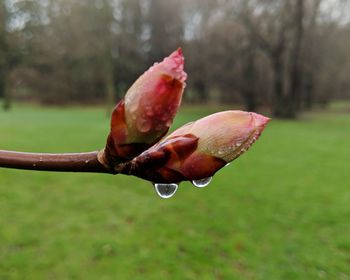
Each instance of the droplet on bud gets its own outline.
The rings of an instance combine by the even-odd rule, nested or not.
[[[162,198],[169,198],[173,196],[177,190],[178,189],[178,185],[174,183],[167,184],[163,183],[155,183],[154,185],[156,193]]]
[[[151,127],[152,127],[152,123],[148,120],[146,118],[143,118],[139,119],[139,120],[136,125],[137,125],[138,130],[143,133],[148,133],[146,132],[150,131]]]
[[[202,188],[208,186],[212,180],[212,177],[208,177],[206,178],[205,178],[197,180],[193,180],[192,183],[195,186],[199,188]]]

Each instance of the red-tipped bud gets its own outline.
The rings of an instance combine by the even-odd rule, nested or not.
[[[127,160],[131,159],[155,143],[166,134],[171,125],[180,105],[187,75],[184,71],[184,58],[180,48],[160,63],[155,63],[152,67],[136,80],[127,92],[124,99],[117,105],[112,114],[111,127],[111,132],[108,139],[106,150],[111,156],[120,160]]]
[[[180,128],[133,160],[133,174],[148,180],[156,182],[175,183],[186,180],[197,180],[212,176],[221,168],[245,152],[258,138],[270,119],[259,114],[240,111],[225,111],[208,116],[197,121],[186,125]]]

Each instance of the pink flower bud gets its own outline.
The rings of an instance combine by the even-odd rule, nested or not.
[[[112,114],[111,127],[111,132],[107,144],[106,150],[115,157],[130,159],[137,155],[155,143],[166,134],[171,125],[180,105],[187,75],[184,71],[184,58],[180,48],[167,57],[161,63],[155,63],[152,67],[136,80],[127,92],[124,99],[117,105]]]
[[[212,176],[221,168],[245,152],[259,137],[261,133],[270,119],[259,114],[240,111],[225,111],[208,116],[197,121],[186,125],[178,129],[133,160],[133,174],[140,177],[156,182],[175,183],[185,180],[197,180]]]

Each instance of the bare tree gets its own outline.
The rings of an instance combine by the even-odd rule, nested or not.
[[[316,0],[312,1],[305,1],[305,9],[308,9],[309,16],[304,28],[304,43],[302,48],[303,56],[303,62],[302,68],[303,74],[303,78],[301,82],[301,94],[302,94],[300,102],[301,109],[311,109],[314,102],[315,96],[316,84],[316,73],[320,66],[321,55],[319,50],[320,46],[320,42],[317,46],[318,35],[317,22],[318,16],[319,18],[320,6],[323,0]]]
[[[242,93],[244,100],[245,106],[247,111],[256,111],[258,105],[256,88],[257,80],[257,76],[256,61],[257,57],[255,47],[250,45],[248,48],[246,55],[246,59],[244,60],[243,79],[243,84]]]
[[[292,45],[290,53],[290,83],[288,96],[289,101],[286,116],[291,118],[295,118],[300,107],[301,97],[301,80],[303,75],[301,62],[303,33],[304,31],[303,23],[304,13],[304,0],[297,0],[295,4],[294,10],[293,38],[291,43]]]
[[[5,0],[0,3],[0,99],[2,96],[3,100],[3,109],[6,110],[10,109],[11,100],[7,86],[8,66],[7,60],[8,55],[7,34],[6,28],[7,20],[7,9],[5,4]]]
[[[272,108],[273,115],[277,117],[288,118],[296,118],[298,106],[297,105],[300,98],[301,72],[301,52],[303,32],[304,5],[303,0],[297,0],[294,5],[288,1],[283,2],[277,1],[266,1],[260,4],[256,3],[252,6],[248,2],[245,4],[240,16],[248,31],[251,41],[264,52],[271,62],[271,66],[273,73],[273,86],[274,90]],[[292,16],[290,11],[293,11]]]

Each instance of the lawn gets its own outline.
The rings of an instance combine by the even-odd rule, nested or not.
[[[0,279],[146,279],[336,279],[345,280],[350,278],[350,115],[333,110],[325,113],[317,112],[303,116],[299,121],[272,121],[259,140],[248,152],[217,174],[208,188],[198,189],[184,182],[172,199],[164,200],[157,197],[151,184],[137,178],[118,175],[52,173],[0,169]],[[0,112],[0,149],[11,149],[36,152],[74,152],[95,150],[103,147],[109,121],[103,109],[89,108],[47,109],[21,106],[8,113]],[[175,126],[217,110],[217,108],[184,107],[176,120]]]

